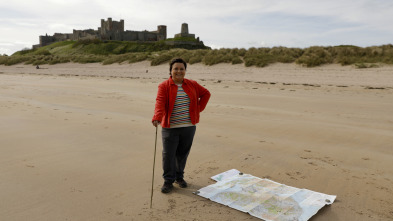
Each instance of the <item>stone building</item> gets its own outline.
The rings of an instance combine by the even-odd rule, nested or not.
[[[98,31],[102,40],[121,40],[122,36],[124,32],[124,20],[120,20],[120,22],[114,21],[112,21],[112,18],[108,18],[107,22],[103,19],[101,19],[101,26],[102,27],[98,28]]]
[[[52,36],[44,35],[46,36],[39,36],[40,45],[33,45],[33,48],[36,48],[48,45],[52,43],[62,41],[71,40],[78,41],[76,40],[95,39],[105,40],[126,41],[134,41],[147,42],[165,40],[167,37],[167,29],[165,25],[161,25],[157,26],[157,30],[153,31],[134,31],[124,30],[124,20],[117,21],[113,21],[112,18],[108,18],[107,20],[101,19],[101,26],[96,30],[91,29],[81,30],[73,30],[73,33],[56,33]]]
[[[153,31],[136,31],[124,30],[124,20],[117,21],[113,21],[112,18],[108,18],[107,20],[101,19],[101,27],[98,27],[97,30],[92,29],[80,30],[73,30],[73,33],[56,33],[52,36],[44,35],[46,36],[39,36],[40,44],[34,45],[33,44],[33,48],[36,48],[48,45],[55,42],[71,40],[76,41],[80,40],[95,39],[103,40],[108,41],[123,41],[146,42],[154,42],[168,39],[167,38],[167,27],[164,25],[158,25],[157,30]],[[199,40],[199,37],[195,39],[195,35],[196,34],[190,34],[188,28],[188,23],[183,23],[181,27],[181,32],[174,35],[175,39],[166,41],[165,40],[165,44],[170,45],[186,45],[200,47],[204,47],[203,42]],[[176,38],[180,37],[185,37],[194,39],[196,40],[191,42],[189,38],[185,42]]]
[[[47,35],[47,34],[44,36],[39,36],[39,40],[40,44],[38,45],[34,45],[33,48],[38,46],[39,47],[48,45],[55,42],[69,40],[73,38],[72,35],[74,34],[69,34],[55,33],[54,35],[50,36]]]

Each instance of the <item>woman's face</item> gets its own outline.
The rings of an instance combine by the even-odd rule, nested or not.
[[[172,67],[171,73],[173,81],[178,84],[182,83],[184,78],[185,74],[186,71],[183,63],[174,63]]]

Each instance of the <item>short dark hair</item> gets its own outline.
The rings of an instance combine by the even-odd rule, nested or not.
[[[170,65],[169,72],[170,70],[169,74],[171,75],[171,71],[173,66],[173,64],[177,63],[181,63],[184,64],[185,69],[187,69],[187,63],[181,58],[177,58],[173,59],[170,63]]]

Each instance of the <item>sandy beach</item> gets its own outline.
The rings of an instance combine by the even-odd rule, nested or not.
[[[186,189],[175,188],[169,195],[160,193],[162,183],[160,127],[157,148],[153,205],[150,210],[150,197],[155,133],[155,129],[151,124],[158,84],[169,76],[168,65],[150,66],[148,62],[121,65],[79,64],[42,65],[40,70],[30,65],[0,66],[0,220],[17,221],[67,220],[71,221],[102,220],[260,220],[247,214],[216,203],[193,194],[196,190],[215,182],[209,177],[233,168],[258,177],[265,178],[291,186],[337,196],[337,201],[319,211],[311,220],[315,221],[348,220],[393,220],[393,66],[383,66],[378,68],[358,69],[351,66],[329,65],[313,68],[306,68],[293,64],[276,64],[263,68],[246,68],[241,65],[220,64],[212,66],[197,64],[188,66],[186,77],[197,81],[210,90],[212,97],[201,117],[184,176],[190,186]]]

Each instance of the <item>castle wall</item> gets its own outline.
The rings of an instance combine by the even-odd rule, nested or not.
[[[141,41],[145,41],[145,36],[144,32],[137,32],[138,34],[138,40]]]
[[[137,41],[138,39],[138,33],[134,31],[127,31],[123,33],[123,40],[126,41]]]
[[[157,41],[158,39],[158,33],[146,32],[145,31],[145,36],[143,37],[145,37],[144,41]]]
[[[156,31],[124,31],[124,20],[117,21],[113,21],[112,18],[108,18],[107,20],[101,19],[101,26],[96,30],[91,29],[81,30],[73,30],[73,33],[56,33],[52,36],[39,36],[40,44],[38,45],[34,45],[34,47],[49,45],[49,44],[60,41],[71,40],[96,39],[105,40],[128,41],[136,41],[151,42],[163,40],[167,40],[167,27],[164,25],[158,25]],[[181,27],[181,33],[175,35],[175,37],[188,37],[195,38],[195,34],[190,34],[188,31],[188,24],[183,23]],[[185,42],[169,42],[166,44],[175,45],[187,44],[196,45],[203,44],[203,42],[199,42],[199,37],[197,43]]]
[[[113,31],[110,31],[106,32],[106,34],[102,35],[101,34],[99,38],[102,40],[110,40],[123,41],[123,38],[124,32],[117,32]]]
[[[64,34],[62,33],[55,33],[53,36],[53,37],[57,43],[57,41],[62,41],[71,40],[73,35],[74,34],[68,33]]]
[[[98,33],[99,32],[92,29],[89,29],[85,30],[73,30],[73,33],[71,38],[69,39],[76,40],[93,39],[97,38]]]
[[[202,45],[200,46],[204,45],[202,41],[197,42],[181,41],[166,41],[165,44],[174,46],[175,45],[192,45],[196,46],[197,45]]]
[[[44,35],[46,36],[39,36],[40,45],[43,46],[45,46],[55,42],[55,38],[52,36]]]
[[[195,38],[195,34],[191,34],[179,33],[180,34],[175,34],[175,38],[182,37],[188,37]]]
[[[143,31],[144,32],[131,31],[127,31],[122,34],[122,39],[125,41],[157,41],[158,37],[158,33]]]

